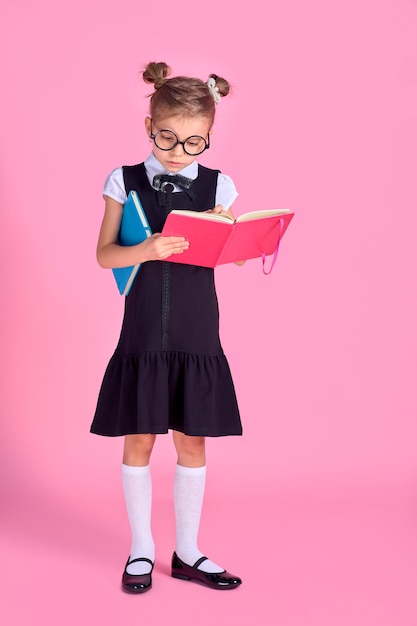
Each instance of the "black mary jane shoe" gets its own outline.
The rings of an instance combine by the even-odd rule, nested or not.
[[[131,593],[143,593],[152,588],[152,573],[154,564],[150,559],[143,557],[127,561],[122,578],[122,587],[124,591]],[[149,573],[141,575],[134,575],[127,573],[127,567],[136,562],[147,562],[151,565],[151,569]]]
[[[208,573],[197,568],[208,558],[204,556],[197,560],[193,566],[189,566],[180,559],[174,551],[172,559],[172,577],[179,579],[197,582],[213,589],[233,589],[237,587],[242,583],[241,579],[225,571],[218,573]]]

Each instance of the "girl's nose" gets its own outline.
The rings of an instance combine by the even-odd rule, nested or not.
[[[175,155],[181,156],[185,153],[184,148],[182,144],[178,143],[173,149],[172,147],[172,153],[173,151]]]

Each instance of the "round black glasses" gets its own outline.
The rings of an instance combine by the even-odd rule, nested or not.
[[[180,141],[175,133],[170,130],[160,130],[154,134],[152,131],[152,120],[151,122],[151,132],[150,137],[154,142],[157,148],[164,151],[168,151],[174,149],[178,144],[182,145],[184,152],[191,156],[196,156],[200,154],[210,147],[210,140],[209,135],[207,136],[208,142],[201,136],[197,135],[189,136],[185,141]]]

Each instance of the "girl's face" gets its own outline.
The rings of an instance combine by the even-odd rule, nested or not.
[[[185,117],[184,116],[172,115],[172,116],[155,119],[146,116],[145,123],[146,131],[149,137],[153,134],[163,130],[172,131],[177,137],[180,142],[185,141],[189,138],[197,136],[203,137],[207,143],[209,141],[210,125],[209,121],[205,118]],[[176,146],[169,150],[160,150],[154,141],[153,149],[153,153],[157,159],[167,171],[175,173],[180,171],[185,167],[191,164],[196,158],[196,156],[187,154],[184,150],[183,145],[178,143]]]

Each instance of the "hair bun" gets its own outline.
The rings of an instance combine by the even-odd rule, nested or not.
[[[146,67],[143,73],[143,80],[147,83],[154,84],[155,89],[158,89],[166,82],[167,78],[171,72],[171,68],[164,62],[150,62]]]
[[[228,95],[230,91],[230,86],[229,82],[225,79],[215,74],[210,74],[209,79],[213,79],[215,82],[215,86],[216,90],[221,97],[224,97]]]

